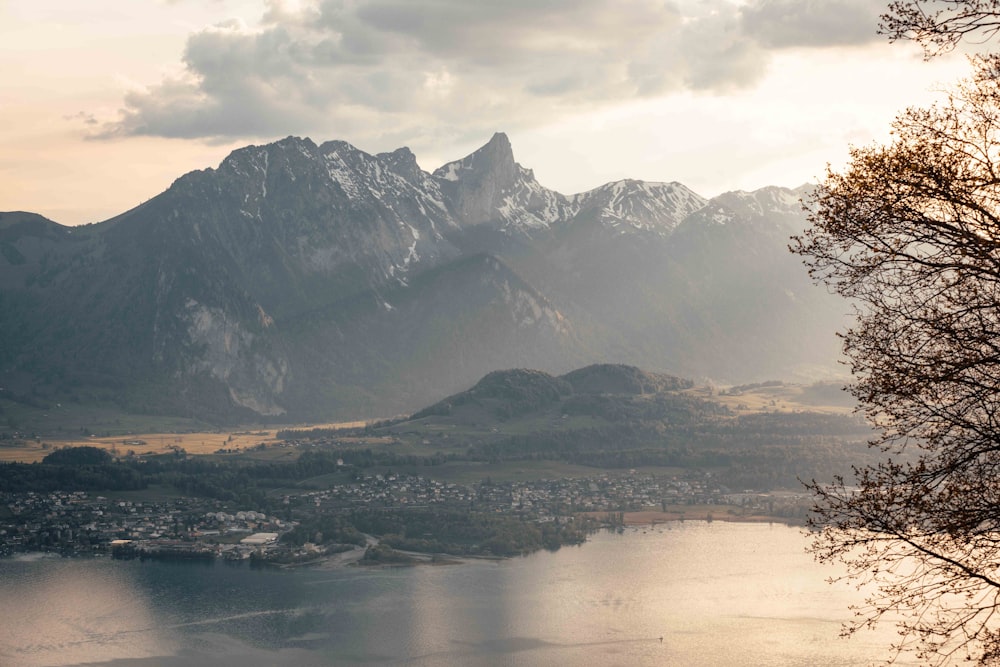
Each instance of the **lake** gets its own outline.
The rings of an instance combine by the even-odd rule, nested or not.
[[[478,561],[458,565],[381,569],[346,567],[337,569],[253,570],[244,565],[26,558],[0,561],[0,605],[4,620],[0,635],[0,664],[26,667],[85,664],[113,667],[397,664],[429,666],[557,665],[608,666],[682,665],[713,666],[864,666],[881,658],[894,635],[891,626],[847,640],[838,638],[840,623],[851,616],[846,606],[860,597],[851,587],[824,583],[835,571],[815,563],[803,550],[806,540],[800,529],[780,525],[690,521],[595,535],[584,545],[503,561]]]

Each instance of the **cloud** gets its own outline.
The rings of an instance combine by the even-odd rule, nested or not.
[[[754,0],[740,10],[741,20],[746,33],[767,47],[808,47],[853,46],[865,44],[881,39],[877,34],[880,14],[885,11],[884,3],[878,3],[871,0]]]
[[[94,114],[82,111],[80,111],[73,114],[65,114],[63,117],[64,120],[81,122],[86,125],[95,126],[101,124]]]
[[[683,0],[683,5],[661,0],[506,0],[502,2],[472,2],[468,0],[302,0],[294,5],[268,0],[262,18],[253,28],[232,20],[190,34],[183,55],[184,73],[127,93],[117,119],[106,120],[92,136],[99,139],[144,135],[215,140],[317,133],[321,136],[347,136],[385,147],[396,137],[482,135],[501,127],[510,130],[542,124],[578,111],[683,90],[722,92],[753,86],[766,72],[772,49],[800,46],[858,44],[865,29],[873,33],[878,19],[860,0],[755,0],[742,6],[726,0]]]

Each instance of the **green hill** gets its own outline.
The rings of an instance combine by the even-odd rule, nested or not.
[[[808,388],[782,384],[745,388],[735,395],[694,386],[692,381],[621,365],[594,365],[557,377],[540,371],[521,369],[491,372],[467,391],[455,394],[402,420],[366,430],[368,435],[390,440],[396,446],[381,452],[376,446],[369,456],[424,458],[428,460],[494,464],[505,462],[554,461],[605,469],[650,466],[713,469],[733,488],[793,487],[800,480],[848,472],[851,464],[867,456],[868,427],[843,408],[795,400],[812,396]]]
[[[560,378],[570,384],[575,392],[586,394],[649,394],[688,389],[694,386],[693,381],[664,374],[651,373],[632,366],[620,364],[597,364],[569,372]]]

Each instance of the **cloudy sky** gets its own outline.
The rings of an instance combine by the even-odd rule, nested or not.
[[[682,182],[705,196],[774,184],[793,187],[822,177],[826,164],[843,165],[848,146],[886,140],[891,119],[906,106],[926,103],[969,69],[960,54],[924,63],[914,44],[890,44],[875,33],[883,3],[875,0],[89,0],[0,0],[0,210],[31,210],[68,225],[104,220],[156,195],[184,172],[217,165],[232,148],[293,135],[345,140],[371,153],[409,146],[427,171],[471,152],[498,130],[510,135],[517,161],[533,170],[542,184],[570,195],[619,178]]]

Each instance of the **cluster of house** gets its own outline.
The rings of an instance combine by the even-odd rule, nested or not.
[[[622,474],[602,474],[585,478],[564,478],[523,481],[494,482],[488,479],[471,486],[443,482],[419,476],[399,474],[358,474],[355,484],[336,486],[327,490],[309,492],[300,497],[319,510],[330,511],[362,506],[413,508],[440,506],[498,512],[529,512],[541,519],[578,512],[607,511],[629,511],[660,508],[667,504],[722,504],[730,491],[712,481],[711,475],[694,471],[685,476],[657,476],[632,470]]]
[[[260,533],[270,536],[269,542],[276,541],[279,534],[291,528],[291,523],[254,511],[223,512],[216,507],[217,501],[185,497],[161,502],[112,499],[76,492],[0,494],[0,555],[23,551],[50,551],[71,555],[108,552],[109,548],[185,553],[205,553],[206,542],[211,538],[213,554],[237,549],[247,553],[261,543],[250,538]]]
[[[240,560],[276,547],[281,534],[294,528],[295,522],[252,510],[231,511],[216,500],[183,497],[159,502],[114,499],[77,492],[0,494],[0,555],[23,551],[51,551],[71,555],[108,552],[109,548],[119,555],[143,555],[171,557],[222,557]],[[716,483],[710,473],[691,471],[685,476],[660,476],[632,471],[620,474],[602,474],[590,477],[497,482],[487,479],[471,486],[404,474],[358,474],[352,483],[336,485],[329,489],[285,496],[275,503],[281,515],[300,519],[312,513],[340,512],[360,507],[413,508],[444,508],[530,515],[533,520],[548,521],[555,517],[584,512],[618,512],[661,509],[680,504],[733,505],[777,515],[790,506],[797,512],[803,504],[799,496],[777,501],[773,494],[734,493]]]

